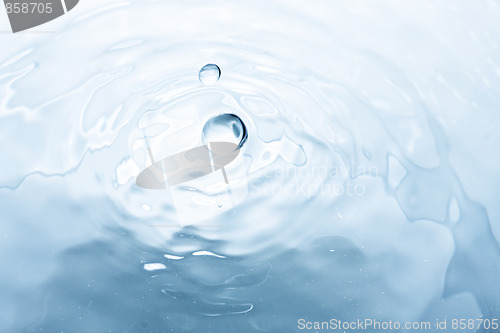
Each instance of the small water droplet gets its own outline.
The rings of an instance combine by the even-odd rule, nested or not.
[[[206,85],[211,85],[217,82],[219,79],[221,75],[221,71],[219,67],[217,65],[213,64],[206,64],[199,72],[199,78],[200,82]]]
[[[218,208],[222,208],[221,196],[219,192],[217,195],[217,202]]]
[[[226,142],[233,143],[240,148],[243,146],[247,139],[248,135],[246,127],[240,118],[233,114],[221,114],[210,119],[206,122],[203,129],[202,138],[204,145],[207,145],[211,142]]]

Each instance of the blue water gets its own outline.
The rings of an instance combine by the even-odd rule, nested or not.
[[[298,320],[315,321],[373,319],[381,321],[419,322],[451,319],[500,319],[500,175],[500,131],[500,4],[493,0],[435,2],[361,1],[118,1],[84,1],[63,17],[24,33],[0,33],[0,303],[0,332],[300,332]],[[170,190],[147,190],[136,186],[135,177],[161,155],[201,145],[204,125],[219,114],[237,115],[249,133],[227,183],[209,193],[189,185]],[[221,77],[202,85],[199,70],[207,64],[219,65]],[[180,218],[181,205],[195,194],[198,201]],[[7,17],[0,19],[1,31],[8,31]],[[459,332],[488,331],[467,328]]]

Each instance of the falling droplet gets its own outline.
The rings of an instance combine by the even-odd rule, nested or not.
[[[218,208],[222,208],[221,196],[219,192],[217,195],[217,202]]]
[[[246,127],[240,118],[233,114],[221,114],[210,119],[206,122],[203,129],[202,138],[204,145],[208,145],[211,142],[227,142],[232,143],[238,146],[238,148],[242,148],[247,139],[248,135]]]
[[[211,85],[216,83],[219,79],[221,75],[221,71],[219,67],[217,65],[213,64],[206,64],[199,72],[199,81],[205,85]]]

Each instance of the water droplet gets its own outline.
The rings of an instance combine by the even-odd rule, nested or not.
[[[221,75],[221,71],[219,67],[217,65],[213,64],[206,64],[199,72],[199,81],[206,85],[211,85],[217,82],[219,79]]]
[[[219,192],[217,195],[217,204],[218,208],[222,208],[221,196]]]
[[[202,138],[204,145],[207,145],[211,142],[227,142],[235,144],[240,148],[243,146],[247,139],[248,135],[246,127],[240,118],[233,114],[221,114],[210,119],[206,122],[203,129]]]

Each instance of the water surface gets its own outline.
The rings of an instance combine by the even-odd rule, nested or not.
[[[430,321],[447,318],[500,318],[500,255],[499,160],[500,88],[500,9],[497,1],[451,2],[344,1],[334,2],[306,1],[117,1],[82,2],[70,13],[31,32],[0,35],[0,250],[1,262],[0,331],[11,332],[297,332],[297,321],[357,320]],[[143,142],[168,135],[156,145],[167,152],[203,144],[203,126],[219,114],[232,114],[241,119],[249,134],[239,157],[239,187],[248,190],[240,203],[222,202],[223,196],[206,195],[222,213],[195,223],[179,222],[173,192],[140,189],[134,178],[151,163]],[[217,65],[220,72],[211,67],[204,77],[198,72],[207,64]],[[178,189],[189,194],[192,188]]]

